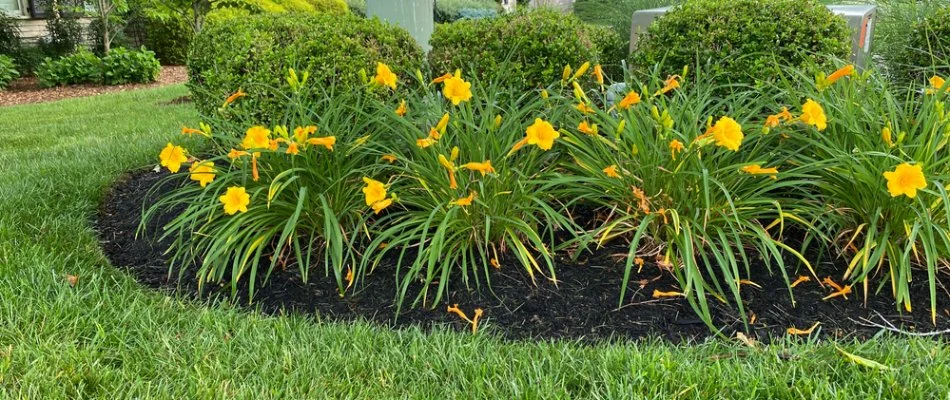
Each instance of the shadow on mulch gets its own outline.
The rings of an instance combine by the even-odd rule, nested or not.
[[[456,304],[471,316],[475,307],[485,309],[483,320],[494,331],[509,339],[575,339],[587,342],[661,337],[675,343],[701,340],[713,335],[683,299],[652,299],[653,290],[670,291],[678,289],[675,279],[648,261],[640,274],[634,271],[628,292],[622,306],[618,307],[625,253],[623,246],[614,246],[581,256],[576,263],[565,257],[557,258],[558,286],[542,278],[534,285],[523,269],[511,263],[491,272],[491,289],[467,290],[458,279],[454,280],[445,300],[433,309],[405,309],[396,320],[392,303],[396,287],[393,265],[381,265],[357,291],[341,299],[334,281],[315,271],[308,282],[303,282],[296,270],[276,271],[265,286],[259,285],[253,304],[267,314],[298,313],[338,321],[367,320],[394,328],[416,325],[426,328],[445,325],[464,331],[469,327],[457,317],[446,312],[447,305]],[[938,314],[936,327],[931,323],[926,274],[916,275],[912,288],[916,300],[913,313],[899,312],[887,288],[863,301],[863,292],[858,290],[846,299],[821,300],[833,289],[820,287],[813,279],[794,288],[797,307],[791,304],[787,287],[780,275],[770,276],[763,265],[753,269],[750,279],[762,287],[742,285],[746,310],[756,316],[749,335],[763,342],[785,335],[788,327],[805,329],[820,321],[819,334],[826,337],[865,339],[879,332],[879,328],[864,325],[864,319],[882,323],[881,317],[909,332],[950,330],[950,295],[942,285],[938,289]],[[144,205],[157,200],[147,192],[167,174],[141,170],[122,178],[104,198],[95,226],[105,253],[112,264],[130,273],[145,286],[179,293],[187,297],[206,300],[230,296],[230,285],[226,283],[199,294],[194,274],[186,272],[179,281],[177,271],[169,278],[167,260],[163,253],[168,244],[156,242],[160,228],[175,216],[170,212],[155,218],[147,228],[152,233],[136,240],[135,235]],[[716,326],[722,327],[726,335],[733,336],[744,328],[737,311],[711,298],[710,305]],[[819,277],[840,275],[841,266],[825,263],[817,266]],[[236,300],[246,305],[245,284]],[[165,192],[170,188],[164,187],[155,193]]]

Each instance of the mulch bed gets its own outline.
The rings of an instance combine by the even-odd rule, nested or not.
[[[155,87],[187,82],[187,69],[183,66],[163,66],[158,79],[154,82],[147,84],[132,84],[111,86],[93,85],[81,85],[47,88],[39,87],[37,79],[33,77],[23,78],[15,81],[4,91],[0,91],[0,107],[23,104],[46,102],[76,97],[92,96],[107,93]]]
[[[523,269],[511,263],[491,273],[491,289],[468,290],[455,278],[447,299],[433,309],[421,308],[405,310],[396,319],[392,303],[396,287],[392,265],[384,265],[366,279],[360,290],[341,299],[334,280],[322,277],[322,270],[312,273],[308,282],[303,282],[293,269],[275,272],[265,287],[260,285],[252,305],[269,314],[296,313],[319,316],[323,320],[366,320],[396,328],[412,325],[424,327],[447,326],[462,331],[470,328],[457,317],[446,312],[446,306],[457,303],[470,317],[477,306],[485,310],[483,320],[491,331],[510,339],[578,339],[584,341],[620,340],[659,337],[675,342],[700,340],[713,335],[683,299],[653,299],[653,289],[668,291],[679,289],[674,278],[648,261],[640,274],[635,271],[623,306],[618,307],[625,252],[622,244],[579,257],[578,263],[562,256],[557,259],[558,286],[542,278],[534,285]],[[864,305],[863,292],[858,289],[846,299],[822,300],[832,289],[819,286],[813,279],[796,287],[794,291],[797,306],[792,307],[785,284],[781,276],[770,276],[763,265],[754,269],[750,279],[762,287],[742,286],[746,309],[757,316],[749,336],[764,342],[787,334],[786,329],[792,327],[805,329],[821,321],[817,334],[837,338],[867,338],[879,332],[879,328],[867,325],[867,319],[884,325],[883,318],[904,330],[914,332],[947,331],[950,327],[950,294],[942,284],[938,288],[938,314],[936,327],[931,323],[926,275],[915,276],[912,292],[916,300],[913,313],[898,312],[887,285],[879,295],[871,295]],[[105,197],[95,224],[105,253],[114,265],[128,272],[144,285],[203,300],[230,298],[230,284],[224,284],[199,295],[194,275],[188,270],[179,281],[177,271],[170,278],[166,257],[162,254],[168,244],[156,242],[160,226],[175,217],[171,212],[159,216],[147,227],[151,234],[134,239],[144,203],[149,205],[157,198],[147,193],[166,173],[140,170],[121,179]],[[736,310],[709,298],[715,322],[728,337],[743,329]],[[819,277],[840,275],[841,262],[836,265],[825,263],[817,266]],[[243,283],[237,301],[247,305]],[[161,187],[156,193],[168,192],[169,187]],[[642,288],[636,283],[642,280],[646,283]],[[946,332],[937,337],[950,337]]]

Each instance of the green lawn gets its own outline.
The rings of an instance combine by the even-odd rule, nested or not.
[[[950,345],[926,339],[890,338],[861,343],[838,343],[845,350],[885,363],[894,370],[874,370],[848,362],[830,342],[794,340],[756,350],[722,340],[682,347],[657,342],[590,345],[574,343],[507,343],[486,333],[395,331],[366,324],[334,324],[298,317],[268,317],[223,306],[209,308],[140,287],[133,279],[108,265],[89,226],[103,192],[125,171],[153,164],[160,149],[185,123],[194,124],[197,116],[189,106],[168,106],[160,104],[187,93],[183,86],[175,86],[44,104],[0,109],[0,268],[0,398],[255,398],[696,398],[852,399],[881,398],[950,399]],[[77,287],[70,287],[63,277],[68,273],[80,277]]]

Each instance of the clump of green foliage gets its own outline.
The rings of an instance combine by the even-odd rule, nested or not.
[[[0,55],[0,91],[4,90],[8,85],[20,75],[15,66],[14,61],[11,57],[4,55]]]
[[[37,68],[36,74],[41,86],[46,87],[85,84],[95,84],[118,85],[130,83],[146,83],[154,81],[157,77],[161,67],[153,52],[143,49],[134,51],[123,48],[115,48],[107,55],[101,58],[89,50],[81,49],[75,53],[55,60],[48,58]]]

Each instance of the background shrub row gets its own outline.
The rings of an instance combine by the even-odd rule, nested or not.
[[[90,51],[82,50],[56,60],[48,58],[37,68],[36,74],[41,86],[46,87],[80,84],[95,84],[118,85],[132,83],[146,83],[154,81],[160,72],[161,67],[153,52],[143,49],[136,51],[120,48],[112,50],[107,56],[100,58]]]

